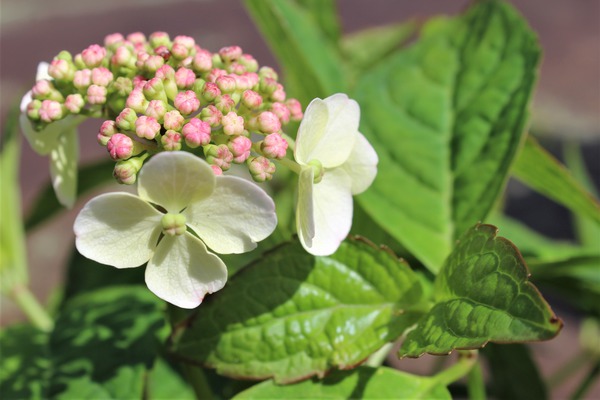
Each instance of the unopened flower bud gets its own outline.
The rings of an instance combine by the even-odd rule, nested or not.
[[[227,67],[227,71],[231,74],[239,76],[243,74],[247,71],[245,66],[237,62],[234,62]]]
[[[115,121],[116,125],[120,130],[125,131],[134,131],[136,122],[138,118],[136,113],[134,109],[128,108],[124,108],[121,112],[117,117]]]
[[[212,57],[211,53],[205,50],[201,50],[196,53],[193,58],[191,65],[194,71],[201,73],[207,72],[211,70],[213,66],[212,63]]]
[[[142,89],[138,87],[139,88],[134,88],[128,96],[126,103],[126,107],[133,109],[136,113],[144,113],[149,103],[146,99]]]
[[[191,51],[195,46],[196,44],[194,38],[193,38],[189,36],[181,35],[177,35],[173,40],[173,44],[178,44],[183,46],[189,50]]]
[[[155,55],[160,56],[165,62],[169,60],[171,56],[171,52],[167,46],[160,46],[154,49],[154,51]]]
[[[217,78],[219,78],[219,77],[227,74],[227,71],[217,68],[213,68],[207,76],[206,75],[206,80],[209,82],[216,82]]]
[[[42,101],[35,99],[32,100],[32,101],[28,103],[26,110],[26,113],[29,119],[34,120],[39,120],[40,118],[39,111],[41,107],[42,103]]]
[[[119,46],[116,50],[111,59],[111,64],[115,66],[130,66],[130,67],[135,65],[135,59],[130,49],[124,46]]]
[[[274,80],[275,79],[262,77],[259,82],[259,88],[260,92],[265,94],[269,96],[277,90],[277,87],[278,83]]]
[[[49,80],[44,79],[37,81],[31,90],[33,98],[38,99],[44,99],[49,97],[54,88],[52,84]]]
[[[133,44],[142,44],[146,43],[146,38],[144,34],[140,32],[135,32],[128,35],[127,36],[127,40]]]
[[[57,59],[55,58],[50,64],[48,68],[48,74],[53,78],[57,80],[62,80],[67,81],[73,79],[75,71],[75,67],[72,63],[62,59]]]
[[[104,43],[105,47],[107,47],[111,48],[115,45],[119,44],[125,40],[125,39],[121,33],[115,33],[107,35],[106,35],[104,39]]]
[[[163,126],[164,124],[165,129],[179,131],[182,129],[185,120],[179,111],[173,110],[166,113],[165,112]]]
[[[164,149],[168,151],[177,151],[181,149],[182,145],[181,143],[182,137],[181,133],[173,130],[167,130],[165,134],[161,136],[161,143]]]
[[[124,77],[119,77],[114,81],[113,88],[117,94],[121,97],[126,98],[133,89],[133,84],[131,80],[131,79]]]
[[[143,155],[139,157],[133,157],[127,160],[122,161],[118,161],[115,166],[113,171],[113,175],[119,183],[126,184],[130,185],[135,183],[137,176],[137,174],[140,170],[147,155]]]
[[[284,90],[283,85],[279,84],[276,85],[276,89],[270,96],[273,101],[277,102],[281,102],[285,101],[286,97],[286,94]]]
[[[182,67],[177,70],[175,74],[175,80],[176,84],[179,89],[188,89],[192,87],[194,83],[196,78],[195,74],[192,70]]]
[[[223,175],[223,170],[219,167],[215,165],[210,165],[211,169],[212,169],[215,176],[219,176]]]
[[[289,122],[290,118],[290,111],[286,105],[280,102],[274,102],[271,106],[270,112],[271,111],[272,112],[278,117],[282,124],[286,124]]]
[[[242,136],[237,136],[230,140],[227,145],[234,157],[232,162],[238,163],[242,163],[247,160],[250,155],[252,145],[252,141],[248,137]]]
[[[220,90],[216,84],[212,82],[205,82],[204,87],[202,91],[202,97],[209,102],[211,102],[221,95],[221,91]]]
[[[274,69],[270,67],[266,66],[264,66],[259,69],[258,74],[260,78],[268,78],[273,80],[276,81],[278,80],[278,75]]]
[[[167,213],[162,216],[161,222],[162,230],[162,234],[169,236],[176,236],[183,235],[186,231],[186,217],[182,214],[175,214]]]
[[[164,116],[167,111],[166,105],[163,101],[159,100],[153,100],[149,102],[144,114],[155,119],[160,122],[163,121]]]
[[[264,133],[274,133],[280,131],[281,127],[281,123],[278,118],[273,112],[265,111],[260,114],[258,118],[258,122],[260,131]]]
[[[274,133],[267,135],[261,144],[261,150],[264,155],[269,158],[281,159],[281,158],[285,157],[288,146],[287,141],[278,133]]]
[[[87,88],[91,84],[92,72],[90,69],[82,69],[84,70],[79,70],[74,73],[73,84],[76,88],[82,90]]]
[[[151,117],[145,116],[140,116],[135,122],[135,132],[138,137],[147,139],[152,140],[159,134],[161,127],[157,120]]]
[[[230,46],[228,47],[224,47],[219,50],[219,54],[223,62],[228,63],[235,61],[241,57],[243,52],[241,48],[238,46]]]
[[[158,55],[151,55],[144,61],[143,65],[143,69],[148,72],[156,72],[158,69],[164,65],[164,58]]]
[[[170,47],[171,43],[169,36],[166,32],[157,31],[157,32],[152,33],[149,37],[149,41],[152,48],[156,48],[160,46],[165,46]]]
[[[169,102],[168,101],[164,88],[163,81],[159,78],[155,77],[146,82],[143,87],[143,93],[147,100],[161,100],[165,102]]]
[[[265,157],[260,156],[258,157],[252,157],[248,159],[247,164],[251,175],[254,181],[259,182],[263,182],[271,180],[274,173],[276,169],[275,164]]]
[[[81,110],[85,104],[85,102],[81,94],[77,93],[78,94],[72,94],[67,96],[65,102],[65,107],[73,114],[78,114]]]
[[[236,89],[236,80],[233,76],[227,75],[222,75],[217,78],[215,82],[220,90],[224,93],[231,93],[235,91]]]
[[[139,154],[143,149],[140,143],[132,139],[128,136],[124,134],[120,133],[116,133],[111,136],[107,142],[107,149],[109,153],[111,158],[116,161],[123,160],[130,158],[131,156]]]
[[[134,89],[138,88],[141,90],[147,81],[148,80],[144,77],[140,75],[136,75],[132,80],[133,85]]]
[[[222,94],[224,95],[218,96],[215,100],[215,106],[224,114],[228,113],[234,109],[235,109],[236,104],[232,97],[231,96],[227,94]]]
[[[92,68],[97,67],[101,64],[103,60],[106,55],[106,49],[100,45],[94,44],[83,50],[81,54],[83,62],[88,68]]]
[[[171,48],[171,53],[174,58],[178,60],[182,60],[189,56],[190,54],[190,50],[182,44],[180,43],[174,43]]]
[[[216,145],[209,144],[203,148],[206,160],[209,164],[216,165],[224,171],[228,170],[230,167],[233,159],[233,155],[229,149],[226,144]]]
[[[63,116],[63,110],[62,106],[59,102],[52,100],[44,100],[41,104],[39,111],[39,116],[42,121],[49,123],[61,119]]]
[[[175,71],[172,66],[168,65],[169,64],[164,64],[164,65],[157,69],[155,75],[156,78],[159,78],[164,81],[164,80],[171,79],[175,79]]]
[[[285,104],[289,110],[290,112],[290,117],[292,121],[300,121],[303,117],[302,107],[300,102],[297,99],[291,98],[287,100],[286,100]]]
[[[106,102],[107,88],[103,86],[95,85],[90,85],[87,90],[87,99],[88,103],[93,104],[103,104]]]
[[[252,90],[247,90],[243,92],[242,97],[242,104],[246,107],[251,110],[257,110],[262,104],[263,100],[261,96],[256,92]]]
[[[257,73],[245,73],[244,76],[249,82],[249,88],[252,88],[253,90],[257,90],[254,88],[259,85],[260,79]]]
[[[200,115],[202,120],[208,123],[212,128],[217,126],[221,124],[222,113],[215,106],[211,104],[203,108]]]
[[[234,112],[230,112],[223,116],[221,120],[221,124],[223,125],[223,132],[227,135],[231,136],[236,135],[240,135],[244,130],[244,121],[243,117],[239,116]]]
[[[107,143],[111,136],[117,133],[116,125],[115,121],[107,120],[103,122],[97,135],[97,139],[99,144],[106,146]]]
[[[238,62],[246,67],[247,72],[256,72],[258,69],[258,63],[256,59],[254,59],[254,57],[249,54],[244,54],[239,58]]]
[[[200,102],[196,95],[193,91],[189,90],[182,92],[178,93],[174,100],[174,104],[175,108],[185,115],[188,115],[196,111],[200,106]]]
[[[101,67],[92,69],[92,74],[91,78],[93,84],[101,86],[107,86],[113,79],[113,75],[108,69],[103,67]]]
[[[184,138],[187,145],[191,148],[196,148],[200,146],[204,146],[210,143],[211,137],[211,128],[209,124],[197,118],[192,118],[188,123],[183,126],[182,130],[182,134]]]

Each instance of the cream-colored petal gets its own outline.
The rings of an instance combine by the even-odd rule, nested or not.
[[[188,223],[207,246],[217,253],[226,254],[246,252],[256,248],[256,242],[263,240],[273,232],[277,224],[277,220],[274,203],[268,194],[257,185],[244,179],[233,176],[218,176],[216,180],[216,186],[211,196],[201,201],[191,204],[183,213],[186,217]]]
[[[160,298],[178,307],[190,309],[199,306],[206,295],[220,290],[225,285],[227,278],[227,270],[225,264],[214,254],[210,253],[202,242],[187,232],[180,236],[167,236],[163,237],[145,271],[145,278],[148,288]]]
[[[354,145],[360,117],[360,109],[357,102],[349,98],[344,94],[336,94],[323,100],[319,99],[314,99],[307,108],[299,128],[296,140],[295,159],[301,164],[306,164],[312,160],[319,160],[325,168],[335,168],[347,160]]]
[[[206,161],[188,152],[174,151],[160,153],[152,157],[142,168],[138,176],[138,192],[141,198],[161,206],[171,213],[178,213],[190,204],[206,198],[213,192],[215,184],[215,177],[213,171]]]
[[[79,150],[78,135],[77,130],[74,128],[62,135],[58,138],[56,147],[50,152],[50,173],[54,190],[59,202],[64,206],[68,208],[72,208],[77,197],[77,181]]]
[[[25,113],[21,113],[19,119],[21,130],[32,148],[40,155],[48,155],[57,145],[58,138],[63,134],[71,131],[79,125],[86,118],[82,116],[74,116],[70,115],[58,121],[52,122],[40,131],[36,131]]]
[[[353,206],[352,197],[350,189],[351,182],[347,174],[342,169],[335,169],[330,171],[326,171],[321,182],[317,183],[313,185],[314,229],[315,235],[310,245],[303,243],[306,250],[313,255],[321,256],[325,256],[333,254],[348,234],[350,230],[352,222]]]
[[[54,79],[49,75],[48,71],[49,69],[49,63],[45,62],[40,62],[37,67],[36,77],[36,81],[42,80],[43,79],[50,80]]]
[[[77,217],[74,224],[74,232],[76,236],[76,246],[79,252],[86,257],[100,263],[122,268],[137,267],[149,260],[155,248],[162,229],[160,223],[163,214],[136,196],[126,193],[107,193],[94,198],[85,205]]]
[[[310,166],[302,169],[299,175],[298,196],[296,211],[296,218],[297,232],[300,240],[305,249],[312,247],[315,234],[314,209],[313,189],[314,171]]]
[[[377,173],[378,156],[373,148],[366,138],[360,133],[358,133],[355,145],[347,161],[341,167],[349,176],[352,182],[351,186],[352,194],[355,195],[363,192],[371,185],[375,178]]]

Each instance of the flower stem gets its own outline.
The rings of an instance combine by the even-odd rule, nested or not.
[[[369,357],[364,365],[372,367],[380,367],[383,363],[387,357],[390,352],[392,347],[393,347],[393,343],[387,343],[382,347],[370,356]]]
[[[20,285],[16,285],[10,293],[11,297],[26,315],[32,324],[42,331],[48,332],[52,330],[54,325],[52,320],[46,311],[37,300],[26,286]]]
[[[486,400],[486,390],[481,365],[478,361],[473,367],[468,374],[468,382],[467,386],[469,397],[468,395],[469,399],[474,400]]]
[[[471,370],[477,361],[477,351],[465,351],[459,353],[459,360],[455,364],[432,377],[437,383],[442,385],[447,386],[467,375]]]
[[[294,161],[288,158],[283,158],[281,159],[277,159],[278,162],[283,165],[287,167],[295,173],[299,175],[303,167]]]

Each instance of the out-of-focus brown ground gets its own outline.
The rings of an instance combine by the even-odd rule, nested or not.
[[[33,83],[37,62],[44,60],[49,61],[62,49],[76,53],[93,43],[101,43],[106,34],[116,32],[129,33],[139,30],[147,34],[162,29],[174,36],[178,34],[193,36],[201,46],[215,51],[223,46],[236,44],[255,56],[261,65],[275,65],[274,59],[240,2],[233,0],[166,1],[150,0],[111,0],[93,1],[61,0],[2,0],[0,11],[1,24],[0,37],[0,123],[4,122],[8,109]],[[548,136],[597,142],[600,138],[600,2],[585,0],[520,0],[512,2],[524,15],[538,35],[545,54],[533,111],[533,125]],[[32,290],[40,299],[47,299],[61,284],[64,263],[73,245],[72,223],[83,198],[73,210],[35,230],[28,237],[28,256],[30,265]],[[459,12],[468,2],[464,1],[451,2],[439,0],[416,2],[389,0],[339,0],[344,31],[349,32],[375,25],[396,22],[407,18]],[[567,315],[563,332],[553,341],[532,346],[540,361],[540,367],[546,376],[577,350],[578,319]],[[34,197],[48,180],[47,160],[37,155],[24,142],[21,166],[21,184],[24,212],[28,210]],[[105,150],[96,144],[95,137],[98,125],[96,121],[89,121],[81,128],[82,164],[106,157]],[[6,299],[1,299],[1,323],[5,325],[23,318],[18,309]],[[427,373],[432,357],[417,360],[404,360],[398,363],[401,367]],[[567,396],[578,381],[574,380],[553,394],[555,399]],[[600,398],[600,386],[598,382],[588,398]]]

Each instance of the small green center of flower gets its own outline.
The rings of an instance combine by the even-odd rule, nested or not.
[[[162,231],[165,235],[174,236],[182,235],[186,230],[186,219],[184,215],[180,214],[173,214],[167,213],[162,217],[161,221]]]
[[[321,162],[319,160],[313,159],[307,164],[313,168],[314,174],[313,183],[318,183],[322,180],[324,173],[325,172]]]

